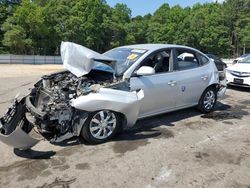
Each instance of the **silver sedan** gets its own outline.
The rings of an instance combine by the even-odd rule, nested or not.
[[[143,118],[190,107],[197,106],[200,111],[204,113],[209,113],[214,109],[217,99],[224,96],[226,89],[225,80],[220,80],[218,71],[213,61],[208,58],[205,54],[195,49],[184,46],[161,44],[150,44],[125,46],[113,49],[103,54],[100,54],[85,47],[69,42],[63,42],[61,46],[61,54],[65,71],[44,76],[35,86],[30,94],[26,97],[15,103],[5,116],[1,118],[0,127],[0,138],[3,142],[16,148],[26,149],[31,147],[39,141],[29,135],[30,131],[35,128],[40,132],[45,132],[51,134],[50,139],[51,142],[60,142],[74,136],[81,136],[90,143],[95,144],[106,142],[125,127],[129,127],[133,126],[137,120]]]

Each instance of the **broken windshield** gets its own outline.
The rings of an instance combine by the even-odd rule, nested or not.
[[[116,75],[120,76],[144,54],[145,54],[147,50],[141,49],[122,48],[115,48],[103,54],[104,55],[108,57],[116,60]],[[112,71],[112,68],[106,65],[101,63],[96,63],[98,64],[95,64],[94,68],[108,71]]]

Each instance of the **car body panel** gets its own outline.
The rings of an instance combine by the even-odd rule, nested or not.
[[[218,57],[212,54],[206,54],[209,58],[213,60],[219,72],[220,71],[224,71],[225,68],[227,68],[227,64],[224,62]]]
[[[95,64],[95,61],[99,61],[105,63],[109,65],[115,69],[115,60],[98,53],[83,46],[74,43],[68,42],[62,42],[61,45],[61,55],[63,63],[64,68],[68,70],[74,74],[78,77],[88,74],[91,71]]]
[[[175,74],[175,78],[173,78],[177,83],[177,92],[175,96],[177,97],[176,102],[176,107],[186,106],[187,105],[198,104],[199,99],[201,96],[204,90],[209,86],[209,82],[213,79],[211,73],[207,71],[207,67],[209,67],[209,65],[205,65],[207,66],[202,66],[194,69],[197,70],[192,69],[181,71],[176,71]]]
[[[38,143],[40,141],[36,139],[31,137],[31,136],[22,130],[21,127],[17,127],[15,130],[8,135],[0,134],[0,141],[1,141],[6,144],[14,148],[15,148],[24,149],[22,150],[28,149],[32,147]]]
[[[77,109],[83,110],[91,112],[97,111],[105,109],[110,110],[124,114],[126,117],[128,126],[132,126],[136,121],[141,107],[141,102],[144,97],[144,92],[141,90],[137,92],[134,92],[122,91],[106,88],[102,88],[98,91],[99,92],[87,94],[89,95],[79,97],[76,99],[71,100],[71,105]]]
[[[5,116],[0,119],[0,141],[14,148],[25,149],[31,148],[32,147],[39,142],[39,140],[31,136],[31,131],[29,130],[33,128],[26,123],[28,123],[25,115],[26,111],[25,104],[25,98],[23,98],[23,99],[19,101],[15,100],[14,104],[9,108],[5,115]]]
[[[167,110],[175,108],[175,100],[176,88],[177,87],[168,85],[168,82],[172,81],[171,80],[171,74],[174,74],[172,73],[165,73],[161,74],[157,74],[148,76],[135,77],[130,78],[130,86],[132,91],[135,91],[141,89],[144,91],[144,100],[143,98],[142,103],[141,110],[139,116],[142,117],[150,116],[152,114],[157,114],[157,112],[167,111]]]
[[[222,99],[226,96],[225,95],[227,87],[227,82],[225,78],[224,80],[220,81],[220,87],[217,93],[217,99],[221,100]]]
[[[238,63],[236,64],[231,66],[227,68],[227,70],[239,72],[246,72],[250,73],[250,64],[248,63]]]

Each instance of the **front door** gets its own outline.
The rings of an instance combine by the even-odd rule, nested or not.
[[[130,82],[131,91],[135,91],[141,88],[144,92],[144,98],[142,101],[139,118],[157,114],[162,112],[169,111],[175,107],[175,103],[176,89],[177,83],[175,79],[174,73],[172,71],[172,54],[170,50],[163,50],[156,53],[152,54],[142,62],[140,66],[149,66],[155,69],[155,74],[146,76],[137,76],[131,77]]]

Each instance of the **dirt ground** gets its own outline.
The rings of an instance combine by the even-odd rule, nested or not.
[[[138,121],[134,128],[121,134],[112,141],[101,145],[93,146],[87,144],[81,139],[75,138],[59,145],[53,145],[43,140],[30,151],[25,151],[16,150],[0,143],[0,187],[33,187],[45,188],[60,187],[136,187],[148,188],[163,187],[198,187],[250,188],[250,89],[242,89],[234,87],[229,87],[225,99],[219,102],[214,113],[205,115],[201,114],[195,109],[191,108]],[[15,95],[20,92],[20,97],[28,93],[34,82],[43,74],[60,69],[60,66],[34,66],[15,65],[9,66],[0,66],[0,116],[4,113]]]

